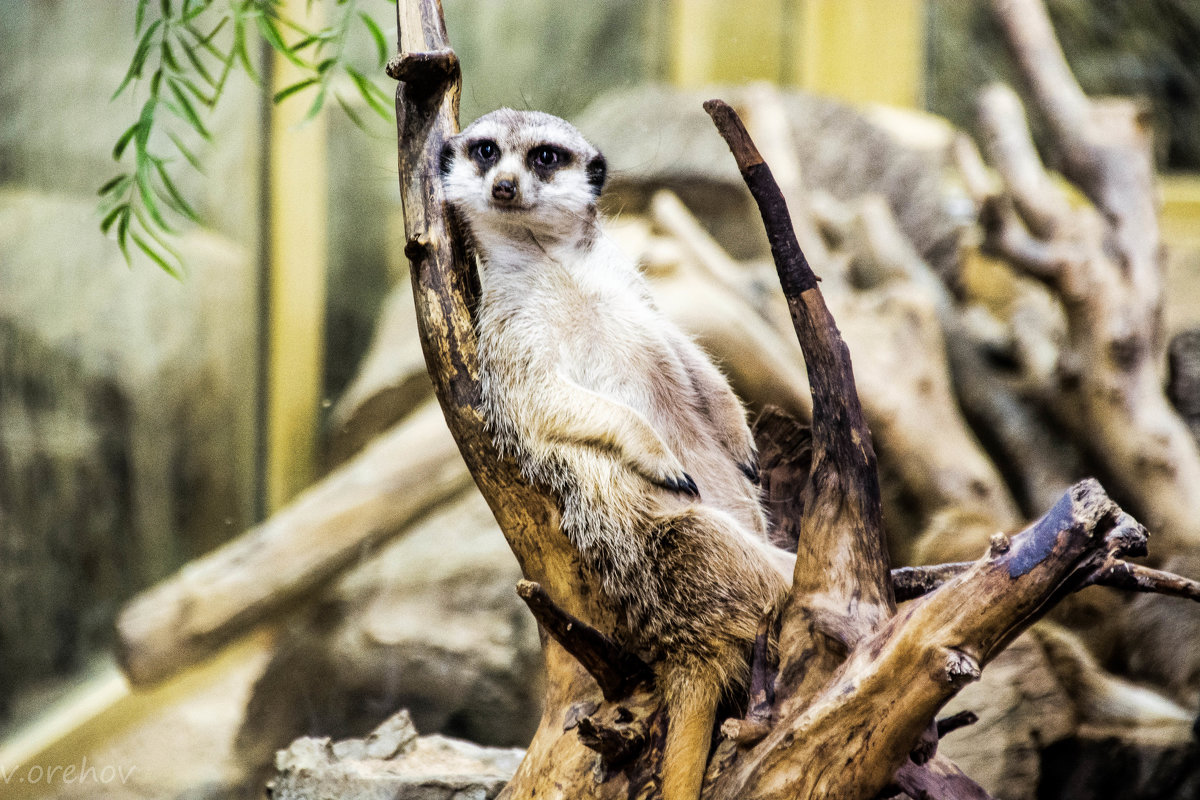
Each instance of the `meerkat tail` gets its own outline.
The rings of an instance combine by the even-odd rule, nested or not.
[[[672,671],[667,700],[669,719],[663,762],[662,783],[662,800],[698,800],[704,778],[717,706],[721,693],[720,688],[700,675],[685,673],[678,669]]]

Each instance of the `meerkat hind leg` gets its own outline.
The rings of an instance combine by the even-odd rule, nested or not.
[[[662,800],[698,800],[705,775],[718,702],[721,694],[719,687],[705,676],[679,668],[667,669],[667,707],[669,716],[662,771]]]

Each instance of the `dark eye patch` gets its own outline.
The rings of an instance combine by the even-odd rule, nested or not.
[[[539,174],[546,175],[570,163],[571,157],[569,151],[556,146],[543,144],[534,147],[528,152],[527,161],[530,167]]]
[[[592,188],[593,193],[598,197],[601,192],[605,182],[607,169],[606,165],[606,161],[603,155],[597,153],[588,164],[586,168],[587,179]]]
[[[486,168],[497,161],[500,155],[500,150],[498,146],[494,141],[487,139],[483,139],[471,143],[468,148],[468,154],[473,161],[482,168]]]

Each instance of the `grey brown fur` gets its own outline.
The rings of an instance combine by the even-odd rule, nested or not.
[[[483,413],[497,444],[514,454],[527,476],[552,488],[562,503],[562,526],[618,617],[617,639],[654,664],[671,713],[662,784],[665,800],[693,800],[698,796],[717,702],[723,690],[745,681],[747,656],[763,606],[781,598],[791,577],[791,557],[768,544],[754,476],[755,452],[742,407],[725,380],[701,350],[659,313],[637,268],[602,232],[595,203],[604,180],[604,158],[568,123],[549,114],[502,109],[482,117],[447,143],[441,160],[446,199],[468,231],[479,268],[481,298],[478,313]]]

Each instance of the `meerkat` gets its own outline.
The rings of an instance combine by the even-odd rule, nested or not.
[[[562,528],[599,584],[604,602],[616,613],[616,639],[654,664],[669,716],[662,780],[664,800],[696,800],[701,788],[718,702],[727,689],[745,682],[749,652],[763,608],[783,596],[791,577],[791,556],[769,544],[758,496],[755,447],[741,402],[703,351],[659,312],[637,267],[602,231],[597,203],[607,173],[604,157],[568,122],[545,113],[502,109],[483,116],[445,144],[441,157],[442,187],[476,258],[481,289],[477,315],[483,417],[499,448],[514,455],[527,477],[549,487],[560,501]]]

